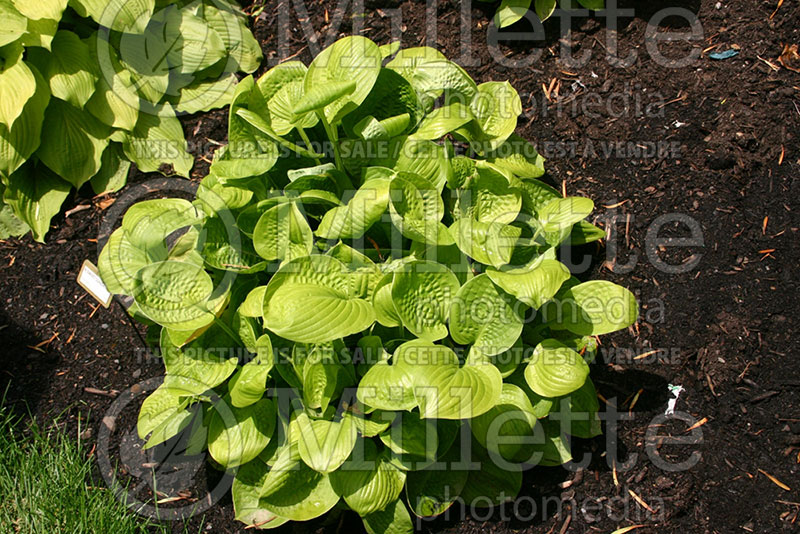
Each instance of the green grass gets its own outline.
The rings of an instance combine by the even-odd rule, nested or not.
[[[80,534],[84,533],[137,534],[151,533],[162,534],[172,531],[164,525],[155,523],[131,512],[104,486],[92,482],[93,459],[89,456],[86,444],[58,429],[43,430],[34,422],[28,422],[15,415],[6,407],[0,405],[0,533],[43,534]]]

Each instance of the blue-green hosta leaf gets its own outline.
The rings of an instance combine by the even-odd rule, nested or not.
[[[0,17],[2,17],[3,24],[0,28],[0,47],[12,43],[18,39],[26,32],[28,21],[26,17],[17,10],[14,4],[11,0],[0,0]]]
[[[545,160],[538,152],[532,144],[516,134],[512,134],[505,142],[497,147],[494,151],[487,153],[487,161],[502,169],[507,170],[522,179],[538,178],[542,176],[545,172],[544,164]]]
[[[490,356],[502,353],[512,347],[521,334],[523,323],[521,316],[520,305],[515,303],[514,299],[497,287],[486,274],[474,278],[461,287],[451,305],[450,318],[450,332],[453,339],[458,343],[467,345],[472,344],[480,355]]]
[[[64,29],[55,34],[52,44],[52,51],[47,57],[47,62],[42,73],[49,81],[52,95],[71,104],[77,108],[83,108],[95,91],[95,86],[98,79],[98,68],[90,53],[89,46],[75,34]]]
[[[147,265],[138,271],[134,288],[136,301],[142,313],[158,324],[178,330],[193,330],[209,324],[214,319],[214,315],[208,308],[208,300],[213,290],[213,283],[209,275],[200,266],[174,261],[164,261]]]
[[[181,124],[176,117],[172,108],[168,103],[158,109],[158,113],[140,113],[137,123],[132,132],[125,136],[123,145],[126,155],[144,172],[158,172],[161,164],[171,164],[177,175],[188,177],[195,160],[188,152],[188,147]]]
[[[323,113],[329,124],[336,124],[346,115],[362,103],[368,96],[379,75],[382,59],[378,46],[369,39],[359,36],[351,36],[339,40],[321,52],[312,62],[305,77],[304,86],[306,94],[333,83],[353,82],[357,85],[351,92],[325,106]]]
[[[550,201],[542,208],[537,213],[537,217],[542,224],[545,232],[558,232],[568,228],[588,216],[594,208],[594,204],[590,199],[582,197],[567,197],[554,199]]]
[[[460,217],[473,219],[483,223],[498,223],[507,224],[513,222],[519,214],[522,204],[522,197],[519,191],[511,187],[505,177],[489,169],[477,168],[478,175],[467,184],[465,188],[459,191],[458,211]]]
[[[406,484],[406,494],[410,508],[414,514],[420,517],[432,517],[444,513],[458,498],[467,480],[468,471],[450,466],[447,470],[442,470],[440,465],[435,465],[430,468],[409,472]],[[446,454],[442,461],[451,461],[452,454]]]
[[[475,438],[484,448],[501,455],[504,459],[514,462],[521,462],[528,459],[527,449],[537,423],[536,415],[528,397],[522,389],[510,383],[503,383],[502,392],[498,401],[489,411],[471,420],[470,424],[472,433]]]
[[[40,145],[40,136],[46,108],[50,99],[50,93],[48,84],[35,67],[29,67],[36,81],[35,93],[25,104],[21,114],[17,118],[12,128],[8,128],[5,124],[0,123],[0,177],[6,178],[19,169]]]
[[[321,516],[337,504],[339,497],[331,486],[329,475],[317,472],[303,463],[297,442],[291,442],[280,450],[262,488],[261,503],[265,508],[282,517],[297,521],[305,521]]]
[[[109,142],[110,129],[89,114],[58,98],[52,98],[46,112],[47,127],[42,130],[40,147],[37,153],[42,162],[57,174],[78,188],[98,172],[102,163],[102,155]]]
[[[583,386],[569,395],[558,400],[560,407],[553,411],[558,414],[566,433],[572,436],[587,439],[600,435],[602,432],[600,420],[598,416],[599,404],[596,390],[591,379],[587,378]]]
[[[487,273],[493,282],[505,291],[531,307],[538,309],[558,292],[564,282],[570,278],[569,270],[560,262],[556,260],[544,260],[538,262],[531,268],[512,269],[504,271],[488,268]]]
[[[553,330],[566,330],[581,335],[602,335],[624,329],[636,322],[639,311],[635,296],[625,288],[607,281],[597,280],[576,285],[556,295],[553,302],[543,308],[543,318]]]
[[[589,368],[582,356],[555,339],[547,339],[540,343],[534,351],[533,356],[525,370],[526,381],[534,392],[545,397],[557,397],[569,394],[578,389],[583,385],[589,374]]]
[[[32,71],[22,59],[22,49],[20,46],[16,52],[3,53],[4,56],[8,55],[12,57],[4,57],[4,63],[0,71],[0,123],[4,129],[11,129],[17,119],[23,112],[26,105],[36,93],[37,85],[36,79]]]
[[[389,194],[390,198],[389,203],[390,212],[393,224],[407,237],[413,240],[434,244],[448,244],[452,243],[449,231],[440,222],[444,213],[444,205],[438,190],[431,182],[419,175],[400,171],[391,181]]]
[[[379,435],[380,440],[391,452],[390,460],[392,464],[405,471],[422,469],[433,463],[436,459],[439,442],[437,431],[436,422],[428,419],[421,419],[418,413],[404,411],[399,415],[388,429]]]
[[[494,21],[498,28],[503,28],[509,26],[522,19],[529,9],[531,0],[503,0],[497,10]]]
[[[261,490],[266,480],[269,470],[268,465],[259,457],[241,466],[236,473],[231,489],[232,498],[234,507],[236,520],[258,529],[271,529],[286,523],[288,519],[278,517],[271,512],[260,506],[260,498]]]
[[[142,33],[154,12],[156,0],[70,0],[70,4],[82,17],[90,17],[99,24],[119,32]]]
[[[475,118],[467,106],[458,102],[454,102],[448,105],[440,107],[436,109],[422,120],[417,129],[410,137],[414,139],[422,139],[435,140],[439,139],[445,135],[460,128]]]
[[[379,221],[386,210],[389,202],[389,194],[391,171],[385,168],[384,172],[388,176],[379,176],[366,180],[345,206],[336,207],[326,213],[319,225],[316,234],[324,239],[341,239],[348,238],[359,239],[374,224]]]
[[[320,419],[312,420],[304,413],[300,413],[290,426],[290,433],[289,440],[297,442],[299,454],[305,464],[316,471],[322,473],[331,473],[340,468],[350,455],[355,446],[358,435],[357,430],[352,418],[346,417],[337,422]]]
[[[315,255],[296,259],[285,263],[272,278],[265,293],[264,306],[265,326],[278,335],[292,341],[304,343],[322,343],[345,337],[364,330],[374,322],[375,318],[371,304],[353,293],[354,286],[353,278],[357,273],[350,272],[342,262],[330,256]]]
[[[331,483],[335,492],[342,496],[349,507],[363,517],[374,513],[379,512],[397,500],[400,495],[406,479],[406,474],[389,462],[388,455],[384,452],[378,453],[375,444],[372,440],[365,440],[361,442],[364,446],[363,451],[357,449],[338,471],[331,473]]]
[[[305,218],[294,203],[283,203],[267,210],[260,218],[254,230],[253,239],[255,250],[261,257],[267,260],[289,260],[310,254],[313,244],[313,234]]]
[[[402,500],[398,499],[381,510],[363,517],[363,524],[368,534],[412,534],[414,531],[414,526],[411,520],[408,510]]]
[[[10,176],[3,197],[4,202],[13,209],[14,215],[29,226],[36,241],[43,242],[50,225],[50,220],[59,212],[71,189],[70,185],[47,169],[35,168],[30,165],[26,165]]]
[[[402,269],[395,273],[391,289],[391,297],[396,311],[404,326],[417,337],[431,341],[436,341],[448,335],[447,324],[451,302],[460,286],[458,279],[448,268],[438,263],[429,261],[417,261],[405,264]]]
[[[513,134],[517,124],[518,117],[522,111],[521,99],[515,89],[507,82],[486,82],[478,86],[477,91],[470,103],[470,109],[475,117],[475,121],[466,127],[470,141],[480,154],[495,150],[500,146]]]
[[[406,359],[413,363],[414,391],[422,417],[437,419],[468,419],[486,412],[496,404],[500,396],[502,385],[502,376],[495,366],[486,359],[475,359],[462,366],[456,354],[447,347],[420,342],[407,349]]]
[[[220,400],[215,407],[209,423],[208,436],[208,447],[209,453],[214,460],[227,469],[245,464],[256,458],[264,449],[270,441],[275,427],[276,411],[274,403],[268,399],[261,399],[255,403],[241,408],[234,408],[228,407],[225,400]]]
[[[450,233],[461,251],[468,256],[480,263],[498,268],[510,262],[516,244],[521,235],[521,228],[500,223],[488,223],[466,218],[462,218],[455,221],[450,228]]]
[[[267,380],[274,365],[274,358],[273,349],[269,335],[265,334],[256,339],[256,357],[247,363],[234,375],[229,383],[229,389],[232,406],[239,408],[244,407],[259,401],[267,388]]]

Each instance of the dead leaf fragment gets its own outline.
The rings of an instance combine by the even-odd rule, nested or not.
[[[783,67],[789,70],[800,73],[800,54],[798,51],[798,45],[796,44],[789,45],[785,44],[782,52],[778,59]]]

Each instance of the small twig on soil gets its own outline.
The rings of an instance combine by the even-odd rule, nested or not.
[[[656,512],[653,508],[648,505],[641,497],[636,494],[633,490],[629,489],[628,492],[634,499],[636,502],[646,509],[651,513],[655,514]]]
[[[120,393],[116,390],[112,390],[108,391],[95,388],[91,387],[85,387],[84,392],[92,394],[114,398]]]
[[[769,391],[762,394],[756,396],[751,399],[750,402],[754,404],[779,394],[779,393],[780,392],[772,390],[774,391]]]
[[[790,487],[783,483],[775,477],[771,475],[765,471],[761,469],[758,469],[758,472],[762,473],[764,475],[777,486],[786,491],[791,491]]]
[[[90,204],[82,204],[84,205],[79,205],[72,209],[65,212],[65,218],[69,218],[72,215],[76,213],[90,209],[91,209],[92,205]]]

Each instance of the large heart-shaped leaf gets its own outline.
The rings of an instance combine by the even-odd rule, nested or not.
[[[560,262],[556,260],[543,260],[530,268],[511,269],[507,270],[487,269],[487,273],[493,282],[508,293],[513,295],[519,300],[537,309],[556,295],[562,284],[570,278],[569,270]]]
[[[598,280],[576,285],[556,295],[552,301],[542,309],[544,319],[553,330],[568,330],[580,335],[602,335],[626,328],[636,322],[639,311],[635,296],[628,290],[611,282]]]
[[[351,418],[343,418],[338,422],[321,419],[312,420],[304,413],[300,413],[290,427],[290,441],[297,441],[299,454],[305,464],[320,473],[331,473],[339,469],[352,452],[357,440],[357,430]]]
[[[374,442],[370,440],[363,440],[363,451],[359,450],[354,451],[353,456],[345,462],[341,469],[331,474],[331,482],[334,490],[343,497],[348,506],[362,517],[379,512],[397,500],[403,488],[407,475],[388,460],[388,455],[384,452],[378,453]]]
[[[255,403],[241,408],[233,408],[225,404],[226,400],[220,400],[214,410],[209,423],[208,438],[208,447],[209,453],[214,460],[225,468],[230,468],[245,464],[256,458],[264,449],[270,441],[275,425],[276,416],[275,406],[270,399],[262,399]]]
[[[308,255],[311,251],[313,244],[313,235],[307,221],[294,202],[280,204],[264,212],[259,219],[253,233],[253,244],[257,253],[266,260],[290,260],[294,258]]]
[[[452,300],[460,286],[457,278],[446,266],[430,261],[407,262],[403,268],[395,273],[391,289],[391,297],[396,311],[404,326],[415,335],[420,338],[433,341],[446,337],[448,333],[446,326]]]
[[[280,518],[260,505],[260,494],[270,469],[263,460],[257,458],[238,468],[231,488],[231,492],[235,514],[235,519],[248,525],[261,529],[268,529],[275,528],[287,522],[287,518]]]
[[[138,271],[134,288],[136,301],[141,312],[156,323],[178,330],[190,330],[199,328],[208,324],[214,320],[214,315],[208,308],[208,301],[214,288],[213,282],[208,274],[199,266],[188,263],[173,261],[164,261],[146,265]]]
[[[569,394],[578,389],[583,385],[589,374],[589,368],[582,356],[559,341],[554,339],[546,339],[537,346],[529,363],[525,370],[526,381],[534,392],[545,397],[557,397]]]

